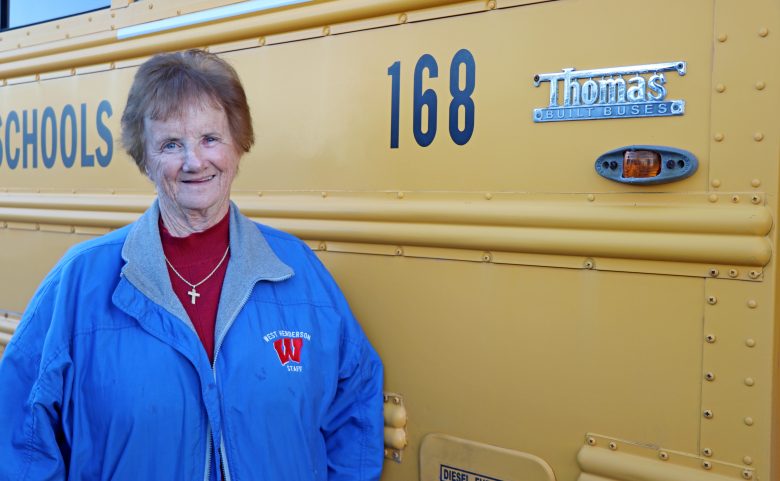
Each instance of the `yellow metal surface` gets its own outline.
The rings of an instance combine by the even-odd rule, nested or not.
[[[121,28],[235,3],[227,0],[154,2],[114,0],[110,9],[0,33],[0,265],[4,271],[0,300],[0,346],[4,346],[35,287],[69,245],[132,222],[153,200],[153,189],[119,147],[119,120],[136,66],[154,52],[201,46],[218,53],[235,66],[247,87],[258,145],[243,158],[232,196],[246,215],[301,236],[331,269],[386,365],[386,390],[403,396],[404,414],[388,410],[390,439],[400,450],[389,455],[382,481],[442,479],[442,466],[502,480],[618,481],[780,479],[780,337],[778,333],[777,223],[780,144],[778,112],[780,5],[770,0],[659,0],[651,4],[613,0],[424,0],[319,0],[124,40],[116,36]],[[536,74],[677,61],[687,62],[687,74],[667,73],[668,98],[686,100],[685,115],[672,117],[533,123],[532,111],[549,104],[549,83],[534,87]],[[679,182],[647,186],[619,184],[596,175],[593,162],[609,149],[636,144],[664,145],[688,150],[699,159],[698,172]],[[453,91],[466,88],[468,66],[451,66],[464,48],[474,59],[474,131],[466,143],[458,145],[448,130]],[[426,148],[413,135],[415,67],[427,54],[439,72],[423,71],[422,87],[436,93],[438,131]],[[391,148],[393,81],[398,81],[398,148]],[[506,459],[519,453],[532,461],[527,472]],[[465,115],[460,107],[455,124],[463,129]],[[431,109],[420,110],[425,125]],[[652,20],[635,15],[646,9]]]

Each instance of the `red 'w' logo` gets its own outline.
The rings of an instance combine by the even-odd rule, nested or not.
[[[283,338],[274,341],[274,347],[283,366],[284,365],[291,361],[298,363],[300,363],[301,356],[301,352],[303,345],[303,338]]]

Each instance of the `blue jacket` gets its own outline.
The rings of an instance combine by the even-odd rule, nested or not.
[[[72,248],[49,274],[38,289],[0,363],[0,480],[218,480],[223,469],[227,480],[241,481],[378,480],[383,460],[382,366],[330,275],[304,243],[289,235],[251,222],[231,204],[230,231],[231,254],[218,309],[215,331],[215,359],[212,366],[185,312],[171,288],[157,226],[159,212],[156,202],[136,223]]]

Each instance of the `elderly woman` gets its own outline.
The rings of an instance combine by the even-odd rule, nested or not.
[[[254,141],[248,104],[236,72],[217,56],[200,51],[157,55],[139,67],[122,118],[122,142],[138,166],[155,184],[158,198],[136,223],[72,248],[45,279],[31,301],[0,365],[0,479],[39,480],[373,480],[379,477],[383,456],[382,367],[334,281],[312,252],[295,237],[249,221],[230,201],[230,189],[243,153],[248,152]]]

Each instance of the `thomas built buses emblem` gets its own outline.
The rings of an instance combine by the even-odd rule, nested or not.
[[[534,122],[546,122],[625,118],[676,116],[683,115],[685,111],[685,100],[666,100],[667,93],[665,72],[676,71],[680,77],[686,74],[686,62],[672,62],[578,71],[573,68],[564,68],[562,72],[539,74],[534,77],[534,84],[537,88],[542,82],[550,82],[549,107],[534,109]]]

